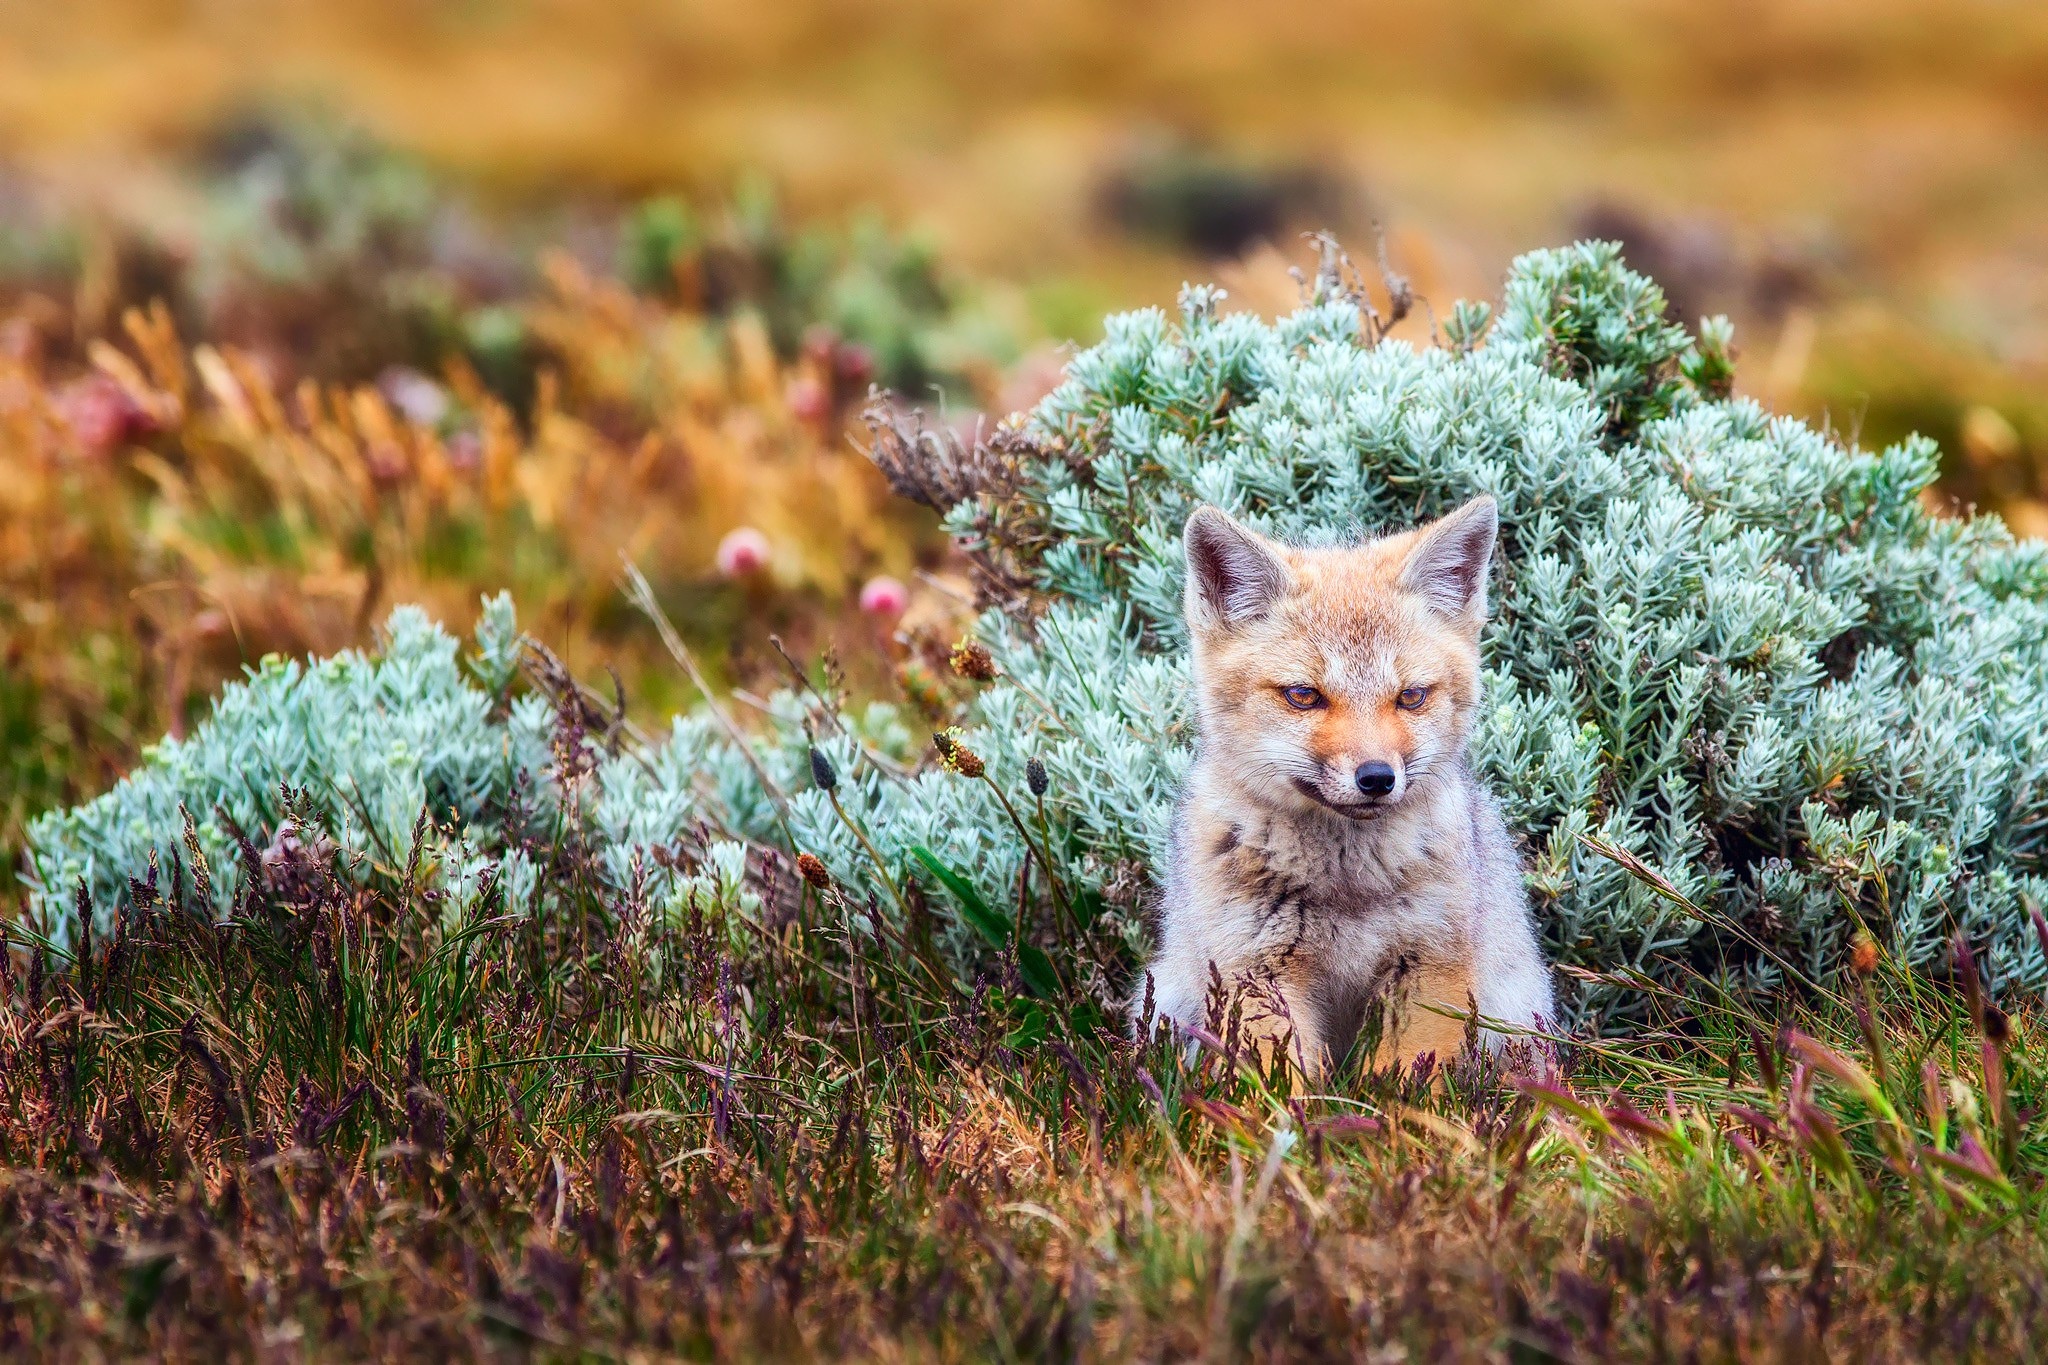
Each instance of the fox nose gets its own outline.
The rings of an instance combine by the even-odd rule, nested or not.
[[[1362,793],[1372,796],[1382,796],[1392,792],[1396,784],[1396,774],[1391,765],[1382,761],[1370,761],[1360,765],[1355,772],[1356,785]]]

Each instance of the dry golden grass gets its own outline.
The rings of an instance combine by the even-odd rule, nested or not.
[[[45,951],[0,956],[0,1350],[49,1359],[400,1358],[1035,1359],[1680,1359],[1758,1361],[2022,1358],[2048,1295],[2042,1245],[2041,1016],[2029,1001],[1978,1012],[1888,963],[1861,987],[1862,1025],[1844,1008],[1768,1019],[1700,985],[1636,1038],[1581,1043],[1558,1073],[1344,1074],[1334,1095],[1295,1098],[1226,1042],[1190,1058],[1164,1034],[1142,1046],[1081,999],[1044,1000],[909,969],[904,943],[849,946],[832,903],[807,897],[781,935],[741,935],[697,913],[661,926],[596,887],[573,826],[530,831],[561,852],[548,873],[566,892],[554,914],[505,917],[479,902],[438,930],[409,880],[348,887],[302,846],[260,876],[229,925],[195,912],[182,876],[63,972]]]
[[[2036,8],[1978,0],[1787,0],[1730,11],[1666,1],[1513,5],[1494,0],[1340,6],[1285,0],[1255,12],[1214,0],[1170,8],[1033,0],[996,8],[954,0],[735,7],[671,0],[422,5],[382,0],[344,7],[283,3],[201,9],[149,0],[85,0],[76,6],[16,9],[0,61],[0,123],[18,150],[66,154],[194,131],[227,106],[280,93],[316,92],[396,141],[510,184],[721,182],[742,171],[767,171],[809,205],[877,202],[949,226],[948,247],[965,262],[1026,272],[1086,243],[1087,176],[1134,124],[1172,125],[1261,150],[1324,157],[1361,172],[1399,215],[1454,228],[1488,254],[1470,287],[1490,284],[1498,249],[1552,233],[1577,196],[1626,189],[1655,203],[1713,209],[1753,223],[1817,213],[1903,265],[1950,242],[2022,241],[2048,187],[2039,158],[2041,90],[2048,87],[2048,22]]]

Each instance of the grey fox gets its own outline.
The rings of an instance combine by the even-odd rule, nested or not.
[[[1426,1008],[1435,1005],[1521,1029],[1546,1021],[1554,1010],[1551,980],[1534,936],[1517,855],[1495,804],[1470,769],[1465,750],[1480,696],[1479,638],[1487,616],[1487,572],[1498,529],[1495,502],[1481,497],[1431,525],[1346,548],[1302,549],[1270,542],[1210,506],[1195,511],[1184,531],[1187,617],[1198,706],[1199,748],[1177,812],[1164,881],[1158,949],[1149,969],[1157,1013],[1184,1026],[1202,1024],[1214,979],[1246,995],[1243,1031],[1266,1051],[1291,1038],[1291,1059],[1312,1082],[1347,1054],[1373,1001],[1387,1010],[1380,1058],[1408,1061],[1427,1051],[1446,1061],[1464,1042],[1465,1021]],[[1483,1045],[1497,1048],[1505,1035],[1484,1029]]]

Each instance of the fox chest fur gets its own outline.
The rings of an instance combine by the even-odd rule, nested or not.
[[[1491,798],[1468,767],[1464,747],[1478,699],[1477,640],[1494,529],[1492,504],[1483,500],[1428,529],[1346,550],[1295,550],[1266,541],[1207,508],[1188,528],[1189,604],[1201,741],[1176,817],[1160,907],[1159,945],[1148,971],[1158,1013],[1183,1025],[1208,1025],[1233,995],[1255,1040],[1289,1044],[1302,1071],[1314,1078],[1349,1049],[1366,1007],[1379,1000],[1389,1009],[1388,1057],[1447,1056],[1465,1042],[1468,1015],[1492,1026],[1480,1035],[1493,1047],[1508,1029],[1536,1028],[1552,1011],[1549,978],[1535,943],[1515,848]]]
[[[1471,867],[1471,832],[1455,815],[1438,826],[1412,819],[1360,825],[1309,812],[1299,816],[1246,810],[1217,793],[1187,806],[1183,847],[1176,852],[1175,878],[1186,882],[1168,901],[1210,908],[1205,923],[1191,928],[1199,938],[1244,937],[1243,945],[1276,972],[1297,963],[1319,970],[1371,974],[1383,965],[1379,959],[1421,953],[1456,955],[1465,937],[1463,920],[1479,889]],[[1328,960],[1339,952],[1349,952],[1351,962]]]
[[[1248,988],[1256,1012],[1289,1011],[1284,1022],[1298,1033],[1312,1029],[1331,1058],[1344,1055],[1367,1007],[1424,988],[1440,1003],[1466,1011],[1475,997],[1473,970],[1482,935],[1475,921],[1490,910],[1519,914],[1512,848],[1487,825],[1498,818],[1469,775],[1424,807],[1365,823],[1313,812],[1292,813],[1250,808],[1210,771],[1216,759],[1198,763],[1179,814],[1161,908],[1162,956],[1156,964],[1174,979]],[[1409,1052],[1448,1051],[1462,1043],[1462,1021],[1432,1014],[1409,1019]]]

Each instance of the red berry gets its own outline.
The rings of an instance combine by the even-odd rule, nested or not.
[[[94,459],[106,457],[129,440],[147,433],[155,427],[150,417],[119,384],[106,375],[95,373],[69,383],[56,396],[56,410],[82,454]]]

